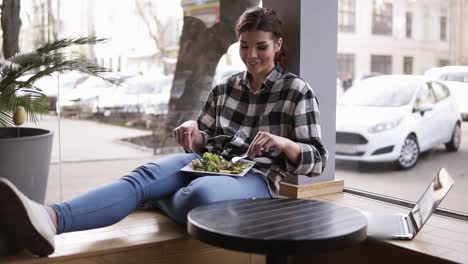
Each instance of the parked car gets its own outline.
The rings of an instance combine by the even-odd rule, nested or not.
[[[429,79],[442,81],[450,90],[454,96],[457,103],[457,106],[463,120],[468,121],[468,66],[446,66],[442,67],[438,67],[432,68],[426,71],[425,76]]]
[[[115,87],[108,93],[101,94],[98,98],[98,111],[103,113],[106,116],[113,112],[128,113],[137,113],[158,115],[167,113],[173,77],[172,75],[166,76],[141,76],[130,78],[120,85]]]
[[[71,87],[90,76],[82,73],[74,72],[65,72],[67,73],[54,74],[49,76],[45,76],[41,78],[34,83],[34,86],[42,91],[47,97],[49,101],[49,111],[56,111],[58,103],[57,99],[59,94],[62,96],[68,93]],[[33,75],[29,74],[21,77],[20,80],[26,81],[28,79]]]
[[[109,93],[114,85],[97,77],[90,77],[75,84],[62,92],[59,99],[59,103],[61,108],[61,112],[64,117],[79,116],[77,117],[83,118],[92,117],[97,111],[99,100],[99,96],[104,93]]]
[[[395,162],[399,168],[408,169],[416,165],[421,153],[443,143],[448,151],[457,151],[460,145],[461,135],[461,122],[454,99],[446,85],[436,81],[427,81],[423,76],[407,75],[383,75],[362,80],[343,94],[338,103],[337,108],[336,133],[336,160],[352,160],[366,162]]]
[[[61,91],[59,103],[63,116],[68,117],[73,116],[77,116],[81,118],[93,117],[98,111],[101,96],[109,95],[115,92],[115,88],[117,85],[94,76],[83,76],[61,83]],[[128,75],[113,73],[107,73],[105,77],[119,80],[122,83],[129,78],[133,77],[133,75]]]

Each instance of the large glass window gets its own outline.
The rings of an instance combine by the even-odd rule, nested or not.
[[[393,21],[393,4],[391,3],[379,1],[373,1],[372,24],[372,34],[379,35],[392,35]]]
[[[110,70],[104,77],[119,79],[120,84],[113,84],[89,75],[71,72],[44,78],[36,83],[50,98],[50,112],[35,123],[26,124],[47,129],[55,133],[50,166],[46,203],[52,203],[72,198],[86,191],[121,177],[137,167],[169,153],[181,150],[172,138],[172,129],[183,121],[196,117],[209,91],[215,83],[229,75],[245,69],[238,55],[238,47],[233,29],[237,17],[247,8],[257,5],[261,1],[229,1],[209,0],[203,1],[125,0],[113,1],[109,0],[95,1],[36,0],[32,1],[21,1],[21,23],[19,38],[20,52],[28,52],[57,39],[90,36],[107,39],[106,43],[69,49],[75,54]]]
[[[468,0],[447,1],[441,0],[432,1],[364,0],[358,3],[364,8],[356,8],[356,18],[368,17],[372,6],[374,19],[367,21],[363,19],[359,21],[359,27],[372,29],[372,34],[343,34],[338,31],[338,54],[353,54],[355,59],[355,79],[352,86],[341,95],[337,103],[336,132],[336,177],[344,180],[346,187],[414,202],[418,199],[440,168],[445,167],[455,179],[454,187],[442,203],[440,207],[468,214],[465,187],[468,182],[465,176],[468,166],[465,162],[468,158],[468,114],[466,98],[467,87],[458,77],[468,73],[468,61],[466,53],[468,49],[467,26]],[[392,11],[394,20],[394,37],[384,39],[375,32],[391,32]]]
[[[82,74],[66,73],[48,78],[37,83],[50,97],[50,112],[35,124],[26,124],[49,129],[55,133],[47,197],[47,203],[65,200],[124,175],[134,168],[165,154],[179,149],[173,142],[171,130],[179,122],[195,116],[208,91],[217,80],[243,68],[237,53],[233,31],[218,31],[218,22],[233,21],[246,6],[239,6],[241,1],[218,1],[108,0],[94,1],[36,0],[21,2],[20,52],[27,52],[49,41],[65,37],[95,36],[109,38],[107,43],[75,49],[76,54],[111,69],[108,76],[121,78],[124,83],[118,86]],[[346,186],[393,197],[415,201],[438,169],[445,166],[457,183],[441,207],[468,213],[468,207],[462,202],[466,199],[464,191],[468,145],[466,120],[459,119],[466,104],[458,91],[459,82],[436,80],[442,86],[421,83],[419,76],[441,65],[468,65],[466,51],[468,47],[466,15],[468,6],[466,0],[436,1],[361,0],[357,1],[338,1],[344,17],[338,35],[338,76],[349,77],[352,85],[342,96],[337,107],[337,141],[340,134],[341,153],[336,154],[336,178],[345,179]],[[445,88],[449,91],[449,100],[426,100],[425,112],[407,112],[426,96],[437,98]],[[456,152],[445,144],[452,140],[456,121],[461,123],[461,144]],[[406,138],[420,147],[413,157],[401,148]],[[410,24],[405,12],[411,12],[411,38],[406,38],[404,21]],[[445,18],[446,40],[441,44],[441,15]],[[453,105],[451,112],[439,114],[440,103]],[[411,63],[401,63],[402,54],[411,55]],[[395,38],[380,38],[393,34],[393,20],[395,25]],[[222,49],[210,48],[216,44],[222,44]],[[401,73],[410,73],[415,74],[402,78]],[[432,115],[436,123],[429,122]],[[412,119],[420,122],[409,123]]]
[[[356,5],[355,0],[340,0],[339,3],[338,8],[339,6],[338,15],[338,31],[341,32],[355,32],[355,11]]]

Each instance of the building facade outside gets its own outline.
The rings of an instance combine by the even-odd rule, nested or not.
[[[408,0],[339,0],[338,11],[338,31],[337,72],[339,80],[358,79],[371,73],[376,72],[387,74],[420,74],[432,67],[447,65],[468,65],[468,13],[468,0],[424,0],[420,1]]]

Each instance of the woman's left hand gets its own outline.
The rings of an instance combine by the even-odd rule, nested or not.
[[[260,131],[256,135],[254,139],[250,145],[247,151],[248,156],[252,159],[256,156],[260,155],[264,152],[268,152],[272,150],[276,150],[282,152],[290,140],[286,138],[269,133]]]
[[[300,154],[300,148],[298,144],[287,138],[279,136],[266,132],[261,131],[256,134],[247,151],[248,156],[252,159],[260,155],[264,152],[268,152],[274,150],[282,152],[287,156],[289,160],[295,163],[298,161]]]

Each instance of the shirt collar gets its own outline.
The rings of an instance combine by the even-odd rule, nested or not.
[[[265,79],[263,82],[263,86],[267,87],[265,88],[269,90],[273,87],[273,86],[282,76],[284,72],[284,71],[281,66],[277,63],[276,63],[274,68],[270,73]],[[247,85],[248,81],[248,72],[246,71],[245,70],[241,76],[240,85]]]

